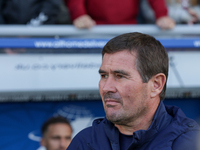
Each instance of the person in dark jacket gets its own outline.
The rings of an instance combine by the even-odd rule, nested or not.
[[[102,53],[102,64],[100,67],[99,71],[101,78],[99,82],[99,90],[106,115],[106,117],[94,120],[92,126],[85,129],[78,133],[73,139],[67,150],[197,150],[197,137],[200,132],[200,127],[194,120],[187,118],[181,110],[181,109],[174,106],[165,106],[163,102],[165,95],[169,61],[167,52],[160,42],[153,37],[142,33],[135,32],[120,35],[110,40],[104,47]]]
[[[0,24],[29,24],[33,25],[50,24],[55,24],[57,20],[57,17],[59,13],[61,0],[0,0]]]

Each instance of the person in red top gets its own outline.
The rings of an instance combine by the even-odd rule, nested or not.
[[[137,17],[139,10],[139,8],[140,0],[65,0],[67,6],[73,23],[77,28],[90,28],[97,24],[137,24]],[[156,24],[162,29],[169,29],[174,28],[175,24],[174,20],[167,16],[168,11],[164,0],[148,0],[151,6],[155,13],[156,20]]]

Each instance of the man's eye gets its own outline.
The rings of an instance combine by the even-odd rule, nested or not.
[[[55,136],[57,137],[52,137],[52,139],[57,140],[61,139],[60,138],[60,137]]]
[[[109,75],[103,74],[101,74],[101,78],[107,78],[108,76]]]
[[[71,138],[72,137],[68,136],[64,138],[67,140],[71,140]]]
[[[119,74],[118,74],[115,76],[119,79],[123,78],[125,76],[123,76]]]

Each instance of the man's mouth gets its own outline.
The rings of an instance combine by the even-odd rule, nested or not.
[[[119,100],[111,99],[106,99],[104,100],[107,107],[108,106],[113,106],[119,104],[121,102]]]

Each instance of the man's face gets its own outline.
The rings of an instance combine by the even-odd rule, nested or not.
[[[150,88],[148,83],[143,83],[141,77],[139,73],[136,69],[135,66],[136,54],[133,52],[130,53],[128,50],[124,50],[111,54],[105,54],[102,61],[102,64],[99,71],[101,76],[99,83],[99,88],[100,94],[102,98],[103,103],[107,119],[116,124],[121,125],[130,123],[137,120],[138,118],[142,118],[146,114],[148,113],[149,103],[149,93]]]
[[[56,124],[52,124],[48,127],[47,131],[44,136],[41,142],[42,145],[46,147],[47,150],[66,150],[69,145],[71,141],[72,131],[69,125],[68,125],[64,123],[54,123]]]

